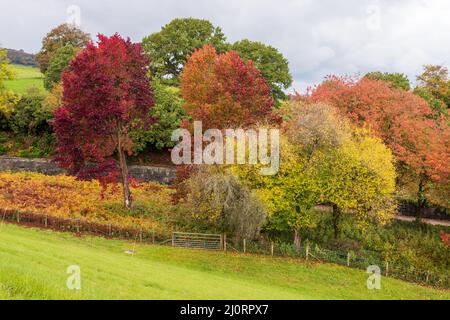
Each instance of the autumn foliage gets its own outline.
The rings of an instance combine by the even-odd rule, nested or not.
[[[189,58],[181,75],[181,89],[182,97],[186,102],[184,106],[187,113],[193,120],[202,121],[204,128],[216,128],[221,129],[225,128],[246,127],[261,121],[270,119],[274,102],[271,96],[270,88],[262,76],[259,70],[254,66],[252,61],[244,62],[236,52],[232,51],[221,54],[217,54],[216,50],[211,45],[207,45],[194,52]]]
[[[63,85],[62,106],[56,110],[53,125],[57,141],[57,150],[56,161],[62,166],[68,169],[71,174],[76,174],[79,178],[86,179],[98,178],[105,182],[115,181],[121,176],[124,193],[124,200],[127,207],[131,206],[131,198],[128,182],[128,172],[125,156],[132,153],[132,141],[129,136],[129,132],[133,128],[136,119],[140,119],[145,124],[149,124],[152,120],[149,116],[149,110],[153,104],[153,94],[147,75],[147,60],[142,53],[141,45],[132,43],[129,39],[125,40],[116,34],[110,37],[99,35],[97,44],[89,43],[84,51],[78,54],[62,77]]]
[[[442,242],[445,246],[450,247],[450,233],[446,233],[442,231],[441,230],[440,237]]]
[[[80,181],[73,177],[64,175],[50,176],[34,173],[10,173],[2,172],[0,176],[0,194],[4,195],[0,200],[0,208],[4,210],[11,210],[23,213],[31,213],[51,217],[84,221],[104,225],[111,225],[121,228],[127,228],[140,227],[165,233],[170,226],[165,226],[152,219],[152,215],[158,216],[167,214],[170,209],[171,196],[173,192],[170,188],[154,183],[140,183],[138,188],[133,190],[135,200],[139,205],[141,210],[145,209],[146,214],[142,216],[138,214],[131,215],[122,209],[120,193],[114,192],[113,185],[104,190],[98,181]]]
[[[450,172],[448,165],[449,161],[449,129],[442,120],[433,120],[433,111],[425,100],[410,92],[393,88],[387,82],[364,78],[357,80],[347,78],[331,77],[320,85],[312,90],[308,99],[312,101],[321,101],[329,103],[348,116],[354,122],[361,126],[367,126],[389,146],[398,160],[404,163],[418,175],[423,175],[435,181],[447,180]]]

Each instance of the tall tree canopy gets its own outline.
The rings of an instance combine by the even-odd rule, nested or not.
[[[99,35],[97,45],[90,43],[72,62],[62,78],[64,88],[62,101],[63,105],[55,111],[55,117],[53,125],[57,141],[57,152],[56,159],[61,165],[80,178],[87,179],[99,178],[106,182],[110,179],[115,179],[119,174],[119,168],[124,194],[124,202],[126,207],[131,207],[131,196],[128,181],[128,171],[126,161],[126,153],[132,153],[132,143],[129,134],[138,118],[145,123],[150,123],[149,110],[153,105],[153,94],[147,74],[148,59],[143,55],[140,45],[132,43],[129,39],[125,40],[116,34],[110,37]],[[118,161],[113,157],[117,155]]]
[[[405,165],[417,176],[418,194],[418,200],[421,208],[425,206],[424,199],[425,185],[431,181],[447,181],[449,174],[449,128],[442,119],[435,120],[433,111],[427,102],[411,92],[395,89],[385,82],[366,78],[358,80],[334,77],[330,77],[311,92],[309,99],[313,101],[323,101],[329,103],[345,114],[357,124],[361,126],[367,126],[389,146],[400,163]]]
[[[36,59],[39,64],[41,72],[45,74],[45,73],[50,65],[51,61],[56,54],[57,50],[67,45],[71,45],[77,48],[84,48],[88,43],[91,40],[90,35],[73,26],[69,24],[65,23],[60,25],[52,30],[43,38],[42,43],[42,47],[36,56]]]
[[[62,72],[68,67],[71,60],[72,60],[79,49],[69,44],[57,50],[44,76],[44,87],[49,91],[53,90],[54,85],[60,82]]]
[[[180,77],[181,81],[181,93],[185,102],[184,107],[187,113],[195,120],[202,120],[204,128],[234,128],[242,126],[248,126],[271,117],[273,104],[273,100],[270,94],[270,89],[260,72],[251,61],[244,63],[237,53],[233,51],[217,55],[215,48],[207,44],[203,48],[195,51],[189,59]]]
[[[152,34],[144,38],[142,42],[143,47],[146,54],[150,59],[150,70],[153,77],[161,79],[164,84],[174,85],[178,85],[179,81],[179,76],[188,57],[197,49],[203,47],[206,43],[214,46],[220,53],[226,49],[225,36],[220,28],[214,26],[210,21],[206,20],[190,18],[175,19],[166,25],[158,32]]]
[[[320,199],[317,170],[318,166],[312,165],[312,161],[299,152],[298,146],[289,142],[284,136],[281,136],[280,143],[280,165],[278,173],[275,175],[265,176],[260,174],[260,165],[236,165],[232,166],[231,171],[238,176],[243,183],[253,190],[263,202],[268,213],[268,219],[264,229],[269,232],[273,233],[282,232],[293,232],[294,236],[294,243],[297,247],[300,245],[299,230],[310,228],[314,226],[314,221],[311,214],[312,207],[318,203]]]
[[[395,171],[392,154],[380,140],[371,136],[365,131],[357,129],[335,111],[333,107],[321,103],[305,104],[294,101],[289,103],[289,119],[283,124],[284,134],[280,142],[281,155],[279,172],[272,176],[263,176],[258,173],[258,166],[245,165],[234,166],[233,171],[247,184],[257,192],[266,204],[269,214],[266,230],[278,232],[290,230],[294,232],[294,244],[298,245],[300,230],[314,226],[313,207],[318,204],[325,203],[333,205],[335,236],[339,235],[340,217],[344,214],[353,214],[362,222],[373,221],[384,222],[393,216],[394,209],[392,198],[395,187]]]
[[[444,102],[449,109],[450,105],[450,80],[448,74],[448,69],[442,66],[438,65],[425,65],[424,68],[423,73],[417,77],[421,87],[425,88],[429,92],[436,98]]]
[[[243,60],[252,60],[254,64],[261,72],[263,76],[267,81],[271,88],[274,99],[285,99],[286,96],[282,89],[288,89],[292,83],[293,79],[290,73],[287,59],[274,47],[258,42],[252,41],[245,39],[234,43],[231,47],[231,49],[237,51]]]
[[[409,91],[411,88],[410,82],[406,75],[405,75],[401,73],[390,73],[386,72],[384,73],[377,71],[375,72],[371,72],[366,74],[365,77],[370,79],[373,80],[380,80],[388,82],[391,86],[395,88],[404,90]]]
[[[414,94],[418,95],[419,96],[423,99],[428,102],[429,106],[433,109],[436,118],[439,118],[441,115],[448,116],[448,108],[444,101],[440,98],[435,96],[430,90],[429,88],[422,86],[418,86],[413,89]]]
[[[299,155],[305,158],[310,168],[315,171],[316,201],[333,205],[333,221],[336,238],[339,234],[339,223],[342,213],[354,213],[360,222],[366,222],[373,219],[379,222],[385,222],[391,217],[394,211],[392,200],[392,196],[395,189],[395,171],[392,154],[386,146],[378,139],[371,136],[369,132],[355,128],[346,118],[339,114],[334,107],[321,103],[306,104],[301,102],[291,101],[288,106],[290,119],[284,123],[286,134],[291,143],[297,148]]]

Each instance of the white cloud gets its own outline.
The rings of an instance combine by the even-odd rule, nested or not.
[[[18,1],[0,0],[0,43],[4,46],[35,52],[39,50],[42,37],[52,28],[67,19],[66,8],[74,4],[81,7],[82,28],[94,35],[100,32],[110,34],[117,32],[139,42],[143,36],[159,30],[162,25],[177,17],[197,17],[211,20],[216,25],[220,25],[230,41],[246,38],[267,43],[279,49],[289,60],[292,73],[295,79],[294,87],[301,91],[308,85],[319,82],[327,74],[351,74],[357,72],[363,73],[373,70],[404,72],[413,80],[423,64],[430,63],[449,65],[450,49],[450,1],[444,0],[314,0],[186,0],[182,1],[168,0],[114,0],[110,1],[74,0],[69,1],[43,0],[39,1],[27,0]]]

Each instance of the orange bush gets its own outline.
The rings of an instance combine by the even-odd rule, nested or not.
[[[11,210],[47,215],[61,218],[76,219],[102,224],[109,224],[119,227],[137,227],[154,230],[161,233],[167,231],[168,226],[157,221],[162,216],[170,215],[172,209],[171,204],[171,196],[173,192],[169,187],[153,183],[141,183],[133,192],[135,206],[131,211],[123,208],[121,190],[115,190],[110,187],[102,195],[102,186],[96,181],[80,181],[73,177],[64,175],[50,176],[34,173],[14,173],[0,172],[0,209]]]

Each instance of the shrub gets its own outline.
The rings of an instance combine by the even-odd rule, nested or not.
[[[6,90],[2,92],[0,88],[0,130],[9,130],[10,128],[10,123],[9,123],[15,107],[19,100],[19,98],[17,95],[10,91],[6,91]]]
[[[20,99],[15,108],[12,116],[10,120],[10,128],[17,134],[36,135],[41,134],[46,132],[50,132],[49,122],[53,117],[52,113],[44,109],[43,106],[44,97],[34,90],[30,90],[27,94]]]
[[[416,276],[418,272],[427,271],[437,274],[444,275],[449,273],[449,249],[442,240],[441,236],[450,233],[450,227],[434,226],[418,223],[394,221],[382,227],[378,225],[369,225],[363,231],[358,226],[358,220],[350,215],[343,216],[342,226],[343,224],[341,239],[333,240],[333,228],[329,222],[330,218],[328,214],[318,212],[316,215],[319,219],[316,229],[309,232],[302,232],[303,237],[328,249],[344,254],[350,251],[356,252],[357,257],[365,260],[366,266],[375,262],[383,265],[385,261],[389,261],[390,268],[398,274],[405,276]]]
[[[9,150],[9,148],[1,142],[1,139],[0,142],[0,155],[5,155]]]
[[[133,194],[136,207],[130,210],[121,207],[122,197],[119,191],[111,187],[104,192],[98,181],[80,181],[73,177],[63,175],[53,176],[48,176],[36,173],[14,173],[0,172],[0,208],[6,210],[12,210],[37,214],[66,219],[77,219],[102,225],[112,224],[118,227],[141,227],[148,230],[154,229],[167,232],[170,228],[169,224],[162,225],[156,221],[164,218],[166,222],[172,210],[171,201],[172,190],[156,183],[143,183],[136,185]]]
[[[52,134],[48,133],[43,133],[42,135],[34,137],[26,137],[31,140],[31,144],[27,149],[19,150],[18,155],[19,157],[32,158],[37,158],[48,157],[53,153],[54,149],[54,138]]]
[[[188,191],[188,195],[184,202],[184,207],[187,211],[190,218],[206,226],[212,230],[232,233],[237,239],[242,238],[252,239],[257,236],[265,220],[266,214],[265,209],[258,199],[252,194],[250,190],[243,186],[235,176],[225,172],[219,167],[206,166],[201,168],[187,180],[185,182]]]

